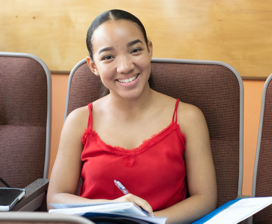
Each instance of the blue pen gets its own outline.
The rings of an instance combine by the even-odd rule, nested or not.
[[[114,181],[115,185],[126,195],[127,194],[129,194],[129,192],[119,181],[115,180]]]
[[[127,194],[129,194],[129,191],[121,184],[122,183],[116,180],[114,180],[115,185],[126,195]],[[146,214],[150,215],[147,211],[141,208]],[[155,216],[153,214],[150,216]]]

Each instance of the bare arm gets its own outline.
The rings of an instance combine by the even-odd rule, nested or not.
[[[168,216],[167,223],[190,223],[200,218],[215,209],[217,200],[217,192],[215,172],[211,153],[208,129],[205,119],[201,111],[197,108],[193,106],[184,104],[183,113],[178,112],[179,121],[181,129],[186,137],[186,142],[185,159],[188,190],[189,190],[190,197],[166,209],[160,211],[154,212],[155,216]]]
[[[88,202],[88,200],[81,197],[75,195],[80,175],[81,169],[81,162],[80,155],[81,157],[82,147],[81,138],[83,134],[84,130],[87,126],[86,109],[81,108],[77,110],[72,112],[67,118],[65,122],[61,133],[59,146],[57,155],[52,171],[49,184],[49,188],[47,197],[48,209],[52,208],[49,203],[81,203]]]

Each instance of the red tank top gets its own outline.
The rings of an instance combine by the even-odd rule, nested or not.
[[[82,142],[84,147],[81,157],[83,164],[81,175],[83,179],[83,183],[80,190],[79,195],[86,198],[95,199],[115,199],[124,195],[114,184],[114,179],[120,181],[127,189],[131,193],[148,201],[154,211],[164,209],[177,203],[186,198],[186,175],[184,159],[185,141],[185,137],[177,123],[177,111],[179,99],[177,100],[173,116],[172,121],[167,127],[157,134],[146,140],[137,148],[130,150],[119,147],[114,147],[109,145],[102,141],[96,132],[92,128],[92,104],[88,104],[89,112],[89,117],[88,126],[82,138]]]

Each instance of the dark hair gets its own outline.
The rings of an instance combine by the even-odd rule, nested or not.
[[[86,43],[91,59],[93,60],[93,55],[92,38],[94,31],[101,25],[106,22],[110,20],[126,20],[131,21],[137,24],[142,32],[147,46],[148,46],[148,41],[145,29],[143,25],[139,19],[132,14],[128,12],[121,10],[117,9],[113,9],[113,10],[106,11],[96,17],[90,26],[87,32]],[[109,94],[109,90],[104,86],[102,82],[101,81],[102,85],[101,92],[101,96],[105,96],[105,95]],[[151,88],[152,88],[152,79],[150,74],[150,77],[148,81]]]
[[[112,9],[114,10],[111,10],[104,12],[95,18],[95,19],[90,26],[87,32],[86,43],[91,59],[93,60],[93,52],[91,40],[94,32],[100,25],[107,21],[112,20],[128,20],[133,22],[137,24],[141,30],[144,36],[144,38],[146,42],[147,45],[148,43],[148,41],[145,29],[143,25],[139,19],[130,13],[122,10],[116,9]]]

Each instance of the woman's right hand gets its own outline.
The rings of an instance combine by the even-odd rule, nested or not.
[[[135,205],[148,212],[150,216],[153,216],[153,210],[149,203],[145,200],[141,198],[129,193],[129,194],[123,196],[113,200],[115,202],[133,202]]]

